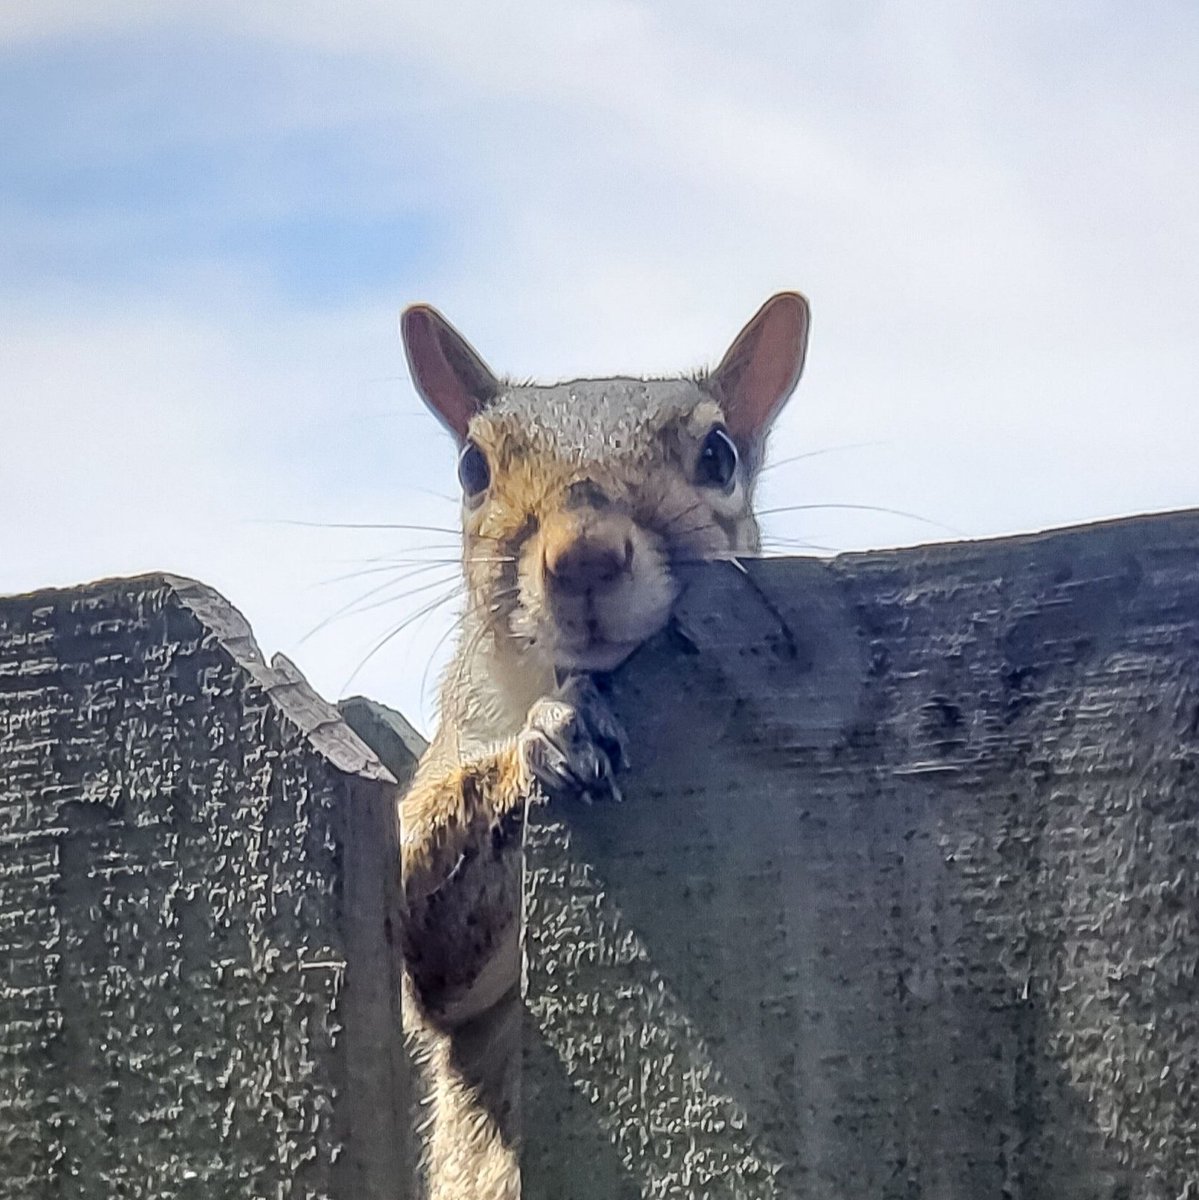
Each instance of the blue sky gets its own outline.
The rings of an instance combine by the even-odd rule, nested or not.
[[[408,4],[38,3],[0,13],[0,297],[4,319],[0,390],[8,453],[0,470],[0,502],[10,515],[0,548],[2,591],[164,568],[211,582],[247,613],[265,649],[291,653],[323,692],[335,697],[376,641],[438,588],[312,628],[378,581],[376,559],[444,556],[447,534],[314,528],[281,522],[454,524],[453,447],[411,393],[394,329],[397,310],[415,298],[438,303],[500,371],[544,377],[683,369],[714,360],[765,295],[782,286],[807,291],[816,316],[808,371],[775,436],[775,458],[818,452],[769,474],[763,505],[852,504],[915,512],[931,523],[850,507],[777,514],[766,523],[777,543],[849,549],[999,533],[1198,503],[1196,379],[1199,362],[1199,12],[1192,4],[762,3],[739,13],[725,3]],[[428,719],[430,651],[451,619],[448,605],[385,645],[351,683]]]

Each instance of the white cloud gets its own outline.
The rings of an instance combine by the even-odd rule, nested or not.
[[[452,455],[403,382],[383,382],[403,374],[390,311],[418,295],[441,305],[498,368],[522,375],[670,369],[713,359],[767,292],[786,285],[810,291],[816,318],[810,370],[775,439],[778,456],[851,443],[882,443],[805,459],[768,477],[767,504],[837,501],[912,510],[975,535],[1196,503],[1196,406],[1199,227],[1199,112],[1184,61],[1192,17],[1166,5],[1138,16],[1101,6],[760,5],[753,20],[715,3],[647,7],[620,3],[494,5],[135,5],[122,3],[11,5],[0,18],[0,36],[11,44],[178,25],[265,43],[297,59],[292,84],[268,111],[228,115],[227,137],[244,121],[261,137],[399,122],[427,153],[412,176],[399,169],[383,196],[332,179],[331,201],[382,209],[414,196],[445,214],[450,233],[438,258],[403,279],[411,293],[307,313],[281,301],[267,277],[214,273],[211,286],[158,284],[131,311],[112,313],[98,294],[79,304],[31,279],[3,281],[28,314],[6,333],[0,380],[6,407],[35,396],[5,490],[27,517],[4,561],[0,586],[21,587],[162,565],[204,575],[244,608],[267,646],[291,650],[322,690],[334,694],[388,614],[331,627],[296,650],[295,641],[350,592],[309,587],[338,569],[332,558],[383,552],[386,536],[247,526],[245,515],[444,523],[452,508],[414,489],[452,490]],[[773,533],[843,547],[925,540],[936,530],[886,514],[838,510],[771,518]],[[357,683],[413,712],[429,629],[382,652]],[[320,61],[320,89],[304,86],[304,65]],[[380,140],[378,162],[401,151]]]

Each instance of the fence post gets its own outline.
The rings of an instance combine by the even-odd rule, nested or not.
[[[168,576],[151,576],[0,600],[0,1197],[161,1198],[326,1197],[330,1200],[406,1200],[409,1112],[391,928],[397,918],[395,780],[286,659],[265,664],[241,615],[203,585]]]

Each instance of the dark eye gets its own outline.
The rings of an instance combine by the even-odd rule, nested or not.
[[[486,457],[477,444],[472,441],[467,442],[460,454],[458,462],[458,476],[465,494],[469,498],[475,498],[481,495],[489,485],[491,477],[490,469]]]
[[[727,489],[731,487],[735,476],[738,460],[737,450],[728,432],[721,426],[716,426],[710,430],[706,436],[701,449],[696,470],[697,482],[702,485],[719,487]]]

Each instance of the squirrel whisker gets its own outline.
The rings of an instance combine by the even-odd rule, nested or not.
[[[428,657],[421,681],[420,694],[422,705],[426,697],[429,672],[441,648],[449,637],[459,631],[472,613],[468,605],[451,623],[434,645]]]
[[[398,595],[388,596],[369,604],[363,603],[383,591],[396,586],[417,574],[423,573],[423,569],[418,569],[398,578],[388,580],[347,603],[323,620],[300,639],[301,645],[321,630],[340,619],[350,616],[355,616],[382,606],[396,603],[439,586],[444,586],[452,580],[454,575],[448,575],[411,589]],[[455,587],[461,587],[460,583],[455,582]]]
[[[261,523],[287,525],[292,527],[350,530],[396,530],[439,533],[455,536],[460,535],[461,529],[415,524],[338,522],[317,522],[289,519],[280,519]]]
[[[763,535],[762,542],[773,549],[784,551],[793,550],[809,550],[822,553],[835,554],[843,553],[845,548],[810,542],[803,539]]]
[[[318,586],[325,586],[361,577],[395,571],[403,567],[430,568],[439,566],[454,567],[464,564],[500,564],[517,562],[516,558],[510,555],[498,556],[489,555],[466,558],[459,556],[431,559],[405,558],[393,559],[384,564],[342,574],[320,581]]]
[[[770,471],[799,461],[834,453],[863,448],[879,447],[888,444],[884,441],[877,440],[836,445],[793,455],[777,460],[772,461],[761,468],[759,474],[764,474]]]
[[[494,625],[485,620],[479,620],[455,649],[452,667],[453,674],[452,681],[447,673],[446,682],[453,687],[463,687],[465,671],[473,656],[483,642],[495,633]],[[477,612],[468,605],[455,620],[450,629],[434,648],[422,680],[422,700],[424,695],[428,673],[437,650],[451,632],[462,629],[466,622]],[[511,597],[519,591],[518,586],[503,590],[506,596]],[[461,758],[460,742],[455,738],[455,756]]]
[[[341,574],[319,581],[318,586],[330,586],[334,584],[364,577],[382,574],[395,574],[407,568],[414,568],[400,578],[405,578],[411,574],[420,573],[441,566],[447,567],[459,565],[461,559],[447,558],[431,560],[411,559],[398,559],[383,565],[379,565]]]
[[[462,584],[455,584],[455,586],[426,604],[399,623],[373,645],[366,655],[358,664],[342,686],[343,693],[372,658],[391,641],[415,621],[430,614],[442,605],[452,600],[462,593]]]
[[[800,511],[818,511],[824,509],[863,511],[889,514],[937,528],[959,536],[965,536],[965,531],[932,519],[910,512],[876,505],[848,503],[825,503],[823,504],[801,504],[758,510],[758,517]]]

